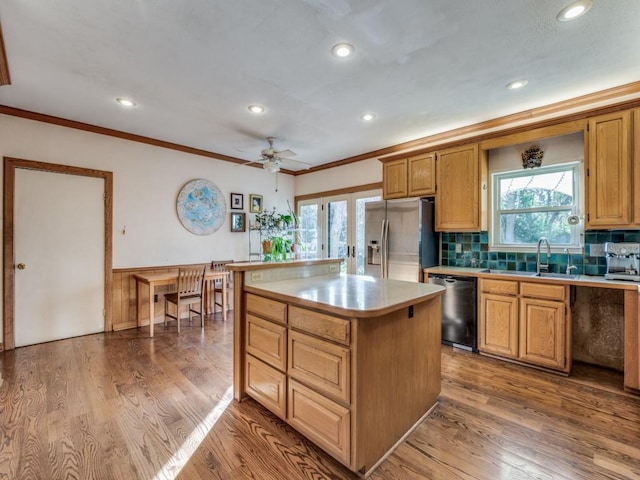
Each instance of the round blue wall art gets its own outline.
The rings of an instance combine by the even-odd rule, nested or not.
[[[204,179],[197,179],[188,182],[181,190],[177,198],[177,210],[178,216],[183,226],[190,232],[197,235],[210,235],[219,229],[225,220],[227,208],[225,199],[219,188],[213,183]]]

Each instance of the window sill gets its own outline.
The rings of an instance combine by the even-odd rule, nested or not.
[[[534,253],[538,252],[536,246],[506,245],[488,245],[488,252],[513,252]],[[568,249],[570,254],[584,254],[584,246],[555,246],[551,243],[551,254],[561,254],[566,253],[564,249]],[[546,254],[547,250],[545,245],[541,245],[541,252]]]

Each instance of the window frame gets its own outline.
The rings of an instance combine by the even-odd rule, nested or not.
[[[574,199],[573,204],[570,208],[571,214],[580,217],[578,224],[570,226],[571,238],[571,244],[552,244],[552,251],[558,253],[567,249],[572,253],[582,253],[584,233],[584,225],[581,213],[582,207],[581,185],[582,175],[582,164],[579,160],[532,169],[514,170],[495,172],[491,174],[490,216],[489,243],[489,251],[495,251],[536,252],[536,243],[519,244],[507,243],[501,243],[500,219],[502,214],[525,212],[529,213],[567,210],[567,206],[525,208],[504,210],[500,210],[499,185],[500,180],[507,178],[514,178],[566,171],[573,171],[573,185]]]

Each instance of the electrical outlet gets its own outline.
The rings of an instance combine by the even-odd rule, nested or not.
[[[455,248],[456,253],[462,253],[462,244],[458,243],[456,243],[456,250]]]
[[[255,282],[264,280],[263,279],[263,272],[252,272],[251,275],[251,280]]]
[[[589,247],[589,256],[596,257],[604,257],[604,245],[602,244],[590,244]]]
[[[329,272],[332,273],[338,273],[339,271],[339,264],[330,264],[329,267]]]

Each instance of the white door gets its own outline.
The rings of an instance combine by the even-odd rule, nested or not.
[[[104,331],[104,257],[105,253],[104,234],[104,179],[18,168],[15,172],[14,247],[15,278],[14,319],[15,345],[22,346]]]

